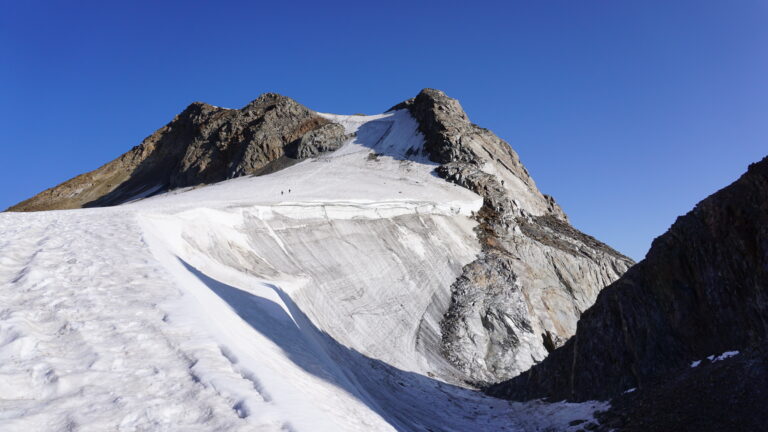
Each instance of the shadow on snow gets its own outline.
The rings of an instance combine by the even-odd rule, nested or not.
[[[416,373],[404,371],[379,360],[368,357],[338,342],[328,334],[318,329],[282,289],[272,284],[266,284],[277,293],[289,310],[290,315],[279,305],[272,301],[249,293],[209,277],[182,259],[178,258],[185,268],[228,304],[246,323],[280,347],[291,360],[305,371],[337,386],[357,398],[396,429],[402,431],[455,431],[482,430],[483,426],[477,423],[470,410],[493,400],[474,391],[445,383]],[[512,419],[507,419],[509,429],[496,427],[492,430],[514,430]]]

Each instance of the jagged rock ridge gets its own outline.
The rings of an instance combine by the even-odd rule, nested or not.
[[[436,171],[443,178],[478,193],[485,201],[476,218],[479,223],[477,233],[483,247],[482,255],[465,267],[462,276],[453,284],[451,301],[442,323],[442,352],[447,359],[464,373],[469,383],[485,383],[517,375],[545,357],[574,333],[580,314],[591,305],[601,289],[616,279],[633,264],[631,260],[602,243],[570,226],[564,213],[551,197],[541,194],[512,148],[488,130],[471,123],[458,102],[437,90],[425,89],[415,98],[398,105],[392,109],[408,109],[420,125],[430,159],[441,164]]]
[[[613,284],[602,291],[593,307],[584,313],[575,336],[543,362],[521,376],[489,388],[489,394],[513,399],[550,398],[580,400],[612,398],[631,388],[644,389],[667,377],[676,375],[689,369],[692,362],[728,351],[741,351],[764,343],[768,337],[768,190],[768,157],[753,165],[737,181],[702,201],[689,213],[679,218],[666,233],[655,240],[646,258]]]
[[[216,182],[239,176],[264,174],[291,164],[294,159],[311,157],[339,146],[346,138],[344,130],[291,99],[274,93],[266,93],[239,110],[221,108],[198,102],[193,103],[166,125],[148,137],[139,145],[110,163],[45,191],[8,209],[12,211],[33,211],[114,205],[173,189]],[[318,147],[318,136],[328,143]]]

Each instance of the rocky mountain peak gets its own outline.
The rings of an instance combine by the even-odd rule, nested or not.
[[[428,88],[422,90],[417,96],[393,107],[390,109],[408,109],[413,117],[419,122],[419,129],[425,137],[425,149],[432,161],[443,164],[437,173],[449,180],[471,189],[485,198],[497,212],[503,208],[519,208],[533,215],[551,215],[556,218],[567,221],[567,216],[551,197],[540,192],[516,153],[509,144],[488,130],[471,123],[458,100],[451,98],[442,91]]]
[[[446,180],[471,190],[483,198],[483,206],[475,216],[478,222],[477,235],[484,249],[476,260],[464,267],[462,276],[453,284],[448,308],[441,323],[442,355],[463,373],[466,381],[477,384],[497,381],[501,377],[513,377],[547,356],[548,352],[563,344],[575,331],[578,318],[593,302],[600,289],[617,278],[633,264],[631,260],[602,243],[570,226],[565,214],[553,198],[541,193],[511,146],[491,132],[472,123],[458,102],[439,90],[424,89],[415,97],[395,106],[391,110],[407,109],[417,121],[425,140],[424,149],[431,160],[440,164],[435,172]]]
[[[437,115],[469,121],[468,117],[464,111],[459,101],[450,97],[444,92],[438,89],[424,88],[416,96],[390,108],[390,111],[393,110],[408,108],[415,105],[428,109],[432,107]]]
[[[274,171],[296,161],[286,154],[296,155],[295,148],[303,136],[329,123],[326,119],[290,98],[274,93],[265,93],[241,109],[226,109],[200,102],[191,103],[169,123],[145,139],[142,143],[120,157],[96,170],[74,178],[10,208],[9,211],[32,211],[114,205],[173,189],[215,182],[243,175],[256,175]],[[336,129],[337,136],[328,138],[338,140],[344,133]],[[303,155],[314,155],[311,149]]]
[[[264,93],[259,96],[246,105],[239,111],[247,112],[254,109],[261,110],[267,107],[283,107],[286,109],[301,110],[303,109],[310,110],[290,97],[284,96],[277,93]]]
[[[192,112],[201,110],[206,109],[214,109],[219,108],[210,104],[200,101],[194,101],[188,105],[182,113],[189,111]]]

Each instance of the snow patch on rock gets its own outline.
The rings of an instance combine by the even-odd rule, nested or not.
[[[711,355],[705,358],[711,362],[715,362],[723,360],[734,356],[739,354],[740,352],[736,350],[732,351],[727,351],[719,355]],[[701,364],[702,360],[696,360],[691,363],[690,367],[695,368]]]

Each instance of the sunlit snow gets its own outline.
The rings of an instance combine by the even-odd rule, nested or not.
[[[358,135],[337,151],[266,176],[240,178],[191,190],[177,191],[112,208],[0,215],[0,431],[134,431],[138,430],[219,431],[470,431],[567,430],[572,419],[591,420],[594,410],[607,408],[606,403],[515,403],[494,399],[460,385],[452,368],[438,353],[439,321],[450,300],[450,285],[479,251],[470,215],[482,205],[480,196],[435,177],[434,166],[421,155],[422,138],[407,111],[372,116],[327,116]]]

